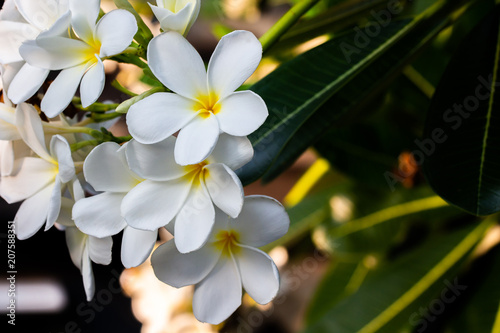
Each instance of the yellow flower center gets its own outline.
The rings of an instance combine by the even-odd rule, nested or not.
[[[220,111],[221,107],[219,103],[218,104],[219,98],[215,93],[210,93],[207,95],[202,95],[197,97],[197,101],[194,106],[194,111],[200,111],[199,116],[206,118],[210,117],[212,114],[216,114]]]
[[[222,252],[222,255],[225,256],[230,257],[231,254],[237,254],[240,250],[239,246],[237,245],[239,241],[239,235],[236,231],[232,230],[222,230],[217,233],[215,237],[216,241],[214,243],[215,247]]]
[[[203,162],[197,164],[185,166],[186,173],[184,177],[188,179],[189,181],[193,180],[193,186],[200,186],[200,182],[201,178],[205,179],[210,171],[204,168],[204,167],[210,163],[207,161],[201,161]]]

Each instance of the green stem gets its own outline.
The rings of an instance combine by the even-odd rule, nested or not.
[[[317,3],[320,1],[318,0],[303,0],[296,4],[282,17],[259,39],[261,43],[263,48],[263,52],[265,52],[280,39],[282,35],[286,33],[300,18],[304,14]]]
[[[111,113],[107,113],[103,114],[97,113],[93,113],[92,112],[90,120],[91,119],[95,122],[101,122],[113,119],[121,116],[122,115],[121,113],[113,112]]]
[[[43,122],[43,126],[45,131],[48,133],[54,132],[57,133],[85,133],[91,135],[95,130],[92,129],[87,127],[63,126],[54,125],[47,123]]]
[[[74,152],[84,147],[92,145],[92,146],[96,146],[100,143],[99,140],[98,140],[92,139],[94,140],[88,140],[75,143],[71,144],[70,147],[72,152]]]
[[[137,96],[137,94],[132,92],[126,88],[124,87],[115,79],[111,84],[113,87],[121,92],[126,94],[130,96]]]
[[[83,111],[98,112],[103,112],[112,110],[116,109],[116,107],[120,104],[114,103],[107,104],[99,103],[95,103],[86,108],[83,107],[81,103],[81,99],[77,97],[74,97],[72,101],[74,106],[78,109]]]

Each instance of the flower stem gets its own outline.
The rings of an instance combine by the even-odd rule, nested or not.
[[[92,129],[87,127],[75,126],[63,126],[55,125],[44,122],[43,121],[43,126],[45,131],[49,133],[51,132],[60,133],[85,133],[91,135],[95,130]]]
[[[137,96],[137,94],[132,92],[126,88],[124,87],[115,79],[111,84],[114,88],[121,92],[126,94],[130,96]]]
[[[300,18],[304,14],[317,3],[320,1],[318,0],[303,0],[296,4],[268,30],[260,39],[263,49],[264,53],[280,39],[282,35],[286,33]]]
[[[74,152],[84,147],[92,145],[92,146],[96,146],[100,143],[99,140],[95,140],[95,139],[93,140],[89,140],[77,142],[70,145],[71,151]],[[75,165],[76,167],[76,162]]]

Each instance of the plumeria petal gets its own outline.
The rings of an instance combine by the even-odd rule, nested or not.
[[[120,207],[125,193],[117,193],[105,192],[94,196],[78,200],[73,207],[72,216],[75,223],[78,228],[85,233],[97,237],[105,237],[117,234],[126,226],[126,223],[121,216]]]
[[[131,43],[138,29],[135,17],[129,12],[125,10],[119,9],[118,10],[114,10],[106,14],[98,23],[96,29],[96,37],[101,42],[100,57],[109,57],[123,52]],[[115,27],[121,27],[118,29]]]
[[[232,258],[221,258],[211,272],[200,283],[196,285],[193,300],[193,312],[195,316],[199,321],[214,324],[218,324],[229,317],[241,304],[242,290],[241,279],[237,267]]]
[[[148,47],[148,63],[155,76],[166,86],[173,91],[187,98],[195,98],[201,95],[207,95],[206,71],[203,61],[198,53],[190,43],[180,34],[176,32],[171,31],[162,34],[152,39]]]
[[[163,31],[175,31],[183,35],[185,35],[189,30],[191,24],[191,19],[195,5],[194,3],[187,3],[185,7],[175,13],[167,9],[149,4],[155,16],[158,20]]]
[[[8,141],[0,140],[0,177],[10,176],[14,169],[14,141]],[[0,196],[1,194],[1,185],[0,187]]]
[[[208,157],[216,145],[219,135],[219,125],[215,115],[210,113],[208,116],[196,116],[191,122],[181,129],[178,135],[174,151],[176,162],[181,165],[187,165],[200,163]]]
[[[242,209],[244,196],[243,187],[237,175],[225,165],[216,163],[205,166],[205,183],[211,198],[215,205],[233,218],[236,218]]]
[[[27,23],[7,21],[0,21],[0,45],[3,45],[0,48],[0,63],[5,64],[22,61],[23,59],[19,51],[20,48],[23,42],[36,38],[39,33],[39,30]]]
[[[23,103],[17,106],[16,111],[16,126],[18,127],[20,135],[28,146],[39,156],[49,162],[56,163],[55,159],[48,152],[46,147],[44,133],[41,120],[35,108],[31,104]]]
[[[197,115],[193,110],[194,101],[172,93],[156,93],[132,105],[129,110],[126,118],[129,131],[134,138],[141,143],[150,144],[162,141],[176,132],[192,120]]]
[[[17,8],[25,20],[38,29],[43,30],[47,29],[54,24],[54,23],[63,13],[68,11],[67,1],[50,1],[28,0],[16,0],[15,2]]]
[[[262,47],[260,42],[251,32],[239,30],[240,31],[234,31],[222,37],[211,57],[208,67],[208,83],[209,89],[217,94],[221,99],[233,92],[247,80],[257,67],[262,57]]]
[[[279,288],[279,272],[273,260],[265,253],[258,249],[245,246],[240,246],[236,260],[241,275],[243,287],[250,296],[259,304],[266,304],[272,300],[277,295]]]
[[[21,69],[12,81],[9,87],[8,96],[14,104],[18,104],[25,101],[35,94],[42,85],[49,74],[50,70],[43,69],[29,65],[27,62]]]
[[[175,219],[175,236],[174,240],[178,250],[182,253],[186,253],[194,251],[198,249],[205,244],[214,224],[215,212],[213,204],[207,191],[203,184],[198,184],[193,186],[185,203]]]
[[[0,182],[0,195],[9,203],[17,202],[30,197],[54,181],[57,171],[53,164],[39,158],[30,157],[26,157],[16,161],[14,175],[2,178]]]
[[[157,231],[145,231],[126,226],[123,232],[121,252],[121,258],[123,265],[127,268],[135,267],[140,265],[148,258],[152,251],[156,241],[158,233]]]
[[[77,35],[82,39],[86,41],[92,40],[93,36],[93,33],[99,13],[100,9],[100,0],[88,0],[84,1],[78,0],[69,0],[69,4],[72,15],[72,25]]]
[[[268,115],[268,110],[266,105],[260,96],[250,91],[240,91],[230,95],[223,100],[219,102],[221,108],[217,115],[221,130],[231,135],[240,136],[246,136],[258,129],[264,122]]]
[[[92,150],[85,160],[83,169],[86,180],[98,191],[127,192],[137,184],[138,180],[130,170],[120,155],[125,152],[119,151],[121,146],[113,142],[106,142],[101,144]]]
[[[15,118],[15,109],[0,102],[0,140],[17,140],[21,139],[21,136],[16,125]]]
[[[233,170],[236,170],[248,163],[253,157],[254,151],[250,140],[246,137],[237,137],[222,133],[219,137],[217,144],[208,159],[216,163],[222,163],[224,164]]]
[[[58,166],[59,178],[62,183],[66,183],[70,181],[75,175],[75,169],[71,153],[71,149],[69,144],[64,137],[60,135],[56,135],[52,137],[50,144],[50,150],[51,154],[57,162]]]
[[[48,206],[47,220],[45,227],[45,231],[49,230],[54,224],[58,218],[61,208],[61,190],[62,192],[60,177],[58,174],[53,184],[53,188]]]
[[[171,136],[155,144],[142,144],[135,140],[131,140],[127,145],[126,153],[127,159],[130,169],[142,178],[158,181],[165,181],[179,178],[186,174],[186,169],[174,162],[174,154],[175,138]]]
[[[27,62],[31,65],[36,67],[53,70],[59,70],[79,65],[87,61],[88,59],[88,54],[91,49],[89,45],[79,40],[56,36],[55,37],[39,38],[35,42],[31,41],[26,42],[20,47],[19,51],[23,58]]]
[[[81,269],[83,251],[85,246],[86,242],[87,235],[81,232],[78,228],[74,227],[66,228],[65,234],[66,242],[70,255],[72,261],[77,268]]]
[[[41,106],[42,111],[50,118],[53,118],[63,111],[69,104],[74,96],[80,82],[88,66],[86,63],[81,65],[62,70],[57,77],[52,83],[48,89],[42,101]]]
[[[71,12],[68,10],[66,5],[63,5],[63,1],[59,3],[59,6],[56,6],[59,12],[57,20],[54,22],[52,24],[48,29],[43,31],[39,34],[38,38],[43,38],[57,36],[70,38],[71,20]],[[33,2],[39,2],[41,1],[35,0],[30,0]]]
[[[49,204],[54,185],[47,186],[35,194],[24,201],[19,208],[14,220],[15,221],[17,237],[21,240],[29,238],[35,234],[42,226],[46,220],[49,207]]]
[[[111,237],[97,238],[98,237],[89,236],[87,241],[88,251],[89,256],[92,261],[99,264],[106,265],[110,264],[112,259],[111,253],[112,247],[113,242]]]
[[[105,76],[104,65],[100,58],[96,55],[94,60],[95,62],[88,70],[83,76],[81,83],[80,89],[81,101],[83,107],[87,107],[94,103],[98,99],[102,92],[104,88],[105,80]]]
[[[151,259],[152,267],[157,278],[163,282],[177,288],[197,283],[206,277],[209,272],[213,269],[219,258],[220,253],[204,249],[186,254],[181,254],[177,249],[173,240],[159,246],[154,252]]]
[[[82,259],[81,270],[83,281],[85,291],[87,299],[87,301],[91,301],[94,295],[95,291],[95,285],[93,273],[92,268],[92,263],[89,256],[89,251],[87,243],[85,247],[84,245],[84,250],[82,255]]]
[[[182,179],[173,180],[165,182],[155,182],[146,180],[135,187],[126,195],[122,203],[121,208],[122,214],[128,225],[140,230],[155,230],[169,223],[179,211],[184,203],[189,192],[190,186],[189,181]]]
[[[264,196],[247,196],[240,214],[237,219],[231,221],[231,227],[237,230],[240,236],[239,242],[243,244],[258,247],[268,244],[276,240],[285,235],[288,230],[289,224],[289,218],[283,206],[276,200],[270,197]]]

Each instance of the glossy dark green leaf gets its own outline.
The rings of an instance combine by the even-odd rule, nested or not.
[[[245,181],[254,180],[265,171],[264,181],[269,181],[278,175],[285,169],[304,151],[334,125],[339,127],[346,118],[353,117],[358,109],[369,104],[371,98],[387,86],[408,62],[412,60],[427,43],[449,23],[449,14],[458,4],[453,2],[432,12],[428,15],[420,16],[409,23],[401,39],[396,40],[392,43],[388,43],[377,52],[381,54],[361,71],[350,75],[350,81],[339,87],[319,109],[308,112],[301,122],[290,121],[282,115],[281,121],[285,120],[284,126],[270,127],[258,131],[251,138],[256,149],[255,159],[241,172]],[[280,121],[274,115],[270,117],[271,124],[280,125]],[[278,99],[272,99],[276,109],[279,110],[277,103],[284,103]],[[273,136],[270,142],[264,139],[269,136]],[[385,32],[390,25],[382,30],[381,35]],[[280,84],[275,84],[276,89],[280,89]],[[291,129],[293,135],[287,135]],[[281,94],[286,95],[286,88]],[[317,59],[318,65],[322,60]]]
[[[252,89],[264,99],[268,107],[270,114],[265,123],[255,132],[249,136],[255,150],[255,155],[252,161],[241,169],[239,175],[245,185],[256,180],[264,173],[285,144],[305,121],[337,91],[374,60],[381,55],[386,45],[392,44],[402,36],[413,24],[411,20],[397,21],[389,25],[378,35],[372,38],[366,47],[359,49],[359,53],[353,52],[344,54],[346,47],[353,45],[356,32],[351,32],[313,49],[282,65],[272,73],[254,85]]]
[[[434,94],[428,114],[424,136],[419,142],[415,157],[424,162],[424,170],[429,183],[436,192],[447,201],[475,215],[487,215],[500,211],[500,90],[497,89],[499,56],[500,51],[499,12],[498,7],[472,31],[455,52]]]

